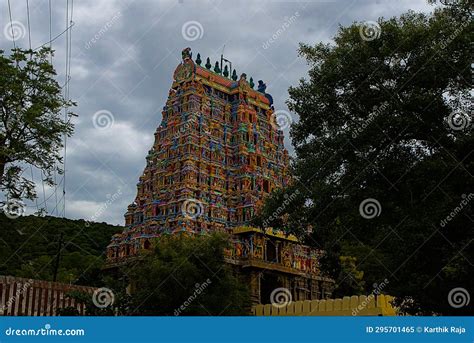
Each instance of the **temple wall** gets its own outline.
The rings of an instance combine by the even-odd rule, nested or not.
[[[92,294],[97,288],[91,287],[73,285],[62,283],[8,276],[0,276],[0,316],[56,316],[58,308],[75,307],[82,316],[85,310],[84,304],[77,303],[74,299],[67,297],[66,294],[71,291],[78,291]]]

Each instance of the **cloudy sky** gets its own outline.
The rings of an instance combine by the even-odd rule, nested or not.
[[[174,71],[181,58],[181,49],[190,46],[195,57],[199,51],[203,60],[210,56],[212,64],[219,59],[222,51],[227,59],[231,60],[239,75],[243,72],[257,80],[262,79],[267,83],[267,91],[274,97],[276,110],[286,110],[287,89],[307,73],[307,64],[297,56],[298,43],[330,42],[340,25],[348,25],[354,22],[376,21],[380,17],[393,17],[409,10],[428,12],[434,9],[424,0],[311,1],[245,0],[189,0],[149,1],[75,0],[72,12],[72,29],[70,97],[79,104],[74,110],[79,116],[73,119],[76,134],[67,141],[66,217],[122,224],[126,206],[134,200],[136,183],[145,165],[145,157],[153,142],[153,134],[161,119],[161,110],[166,100]],[[27,48],[31,36],[31,46],[35,48],[49,41],[50,12],[47,0],[29,0],[30,26],[29,36],[26,1],[10,0],[16,46]],[[8,0],[0,0],[1,25],[0,48],[7,51],[13,47]],[[52,37],[57,36],[66,29],[66,0],[51,0]],[[62,216],[61,190],[55,197],[54,189],[44,189],[38,182],[39,206],[46,200],[48,213]],[[56,52],[53,62],[58,72],[58,80],[63,85],[65,81],[66,39],[64,33],[52,43]],[[291,143],[286,129],[286,147],[291,152]],[[31,213],[37,206],[29,202],[27,212]],[[60,202],[59,211],[55,210],[56,198]],[[35,180],[39,181],[39,171],[34,171]]]

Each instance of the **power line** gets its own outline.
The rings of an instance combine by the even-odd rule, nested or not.
[[[60,37],[65,33],[66,33],[74,26],[74,22],[71,21],[71,24],[63,31],[59,34],[54,37],[55,38],[50,39],[50,41],[46,42],[43,44],[33,49],[33,51],[35,51],[45,46],[46,45],[51,43]]]
[[[26,0],[27,12],[27,18],[28,32],[29,46],[30,51],[32,47],[31,41],[31,37],[30,20],[29,2],[29,0]]]
[[[12,34],[12,38],[14,49],[16,49],[16,47],[14,31],[12,17],[11,7],[10,0],[8,0],[8,8],[9,12],[10,24]]]
[[[66,55],[65,78],[65,84],[64,95],[66,102],[69,102],[70,88],[70,81],[72,46],[72,42],[73,10],[74,5],[73,0],[71,0],[71,4],[70,17],[69,16],[69,0],[67,0],[66,5],[66,24],[65,22],[66,30]],[[64,170],[63,179],[63,217],[67,216],[66,215],[66,177],[67,147],[67,135],[65,132],[64,137],[64,145],[63,166]],[[65,122],[68,122],[68,110],[69,108],[66,104],[64,111],[64,118]]]

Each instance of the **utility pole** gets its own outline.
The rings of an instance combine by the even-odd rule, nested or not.
[[[55,282],[57,281],[57,277],[60,261],[62,245],[63,245],[63,232],[61,232],[60,235],[59,239],[57,252],[55,258],[55,263],[53,269],[53,282]]]

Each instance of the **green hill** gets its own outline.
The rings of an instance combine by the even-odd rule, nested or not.
[[[57,277],[57,281],[91,286],[97,284],[100,278],[99,273],[105,259],[105,249],[112,235],[123,230],[123,227],[110,225],[105,223],[88,223],[83,220],[73,220],[48,216],[44,217],[30,216],[20,217],[16,219],[9,219],[1,212],[0,217],[0,275],[11,275],[21,277],[49,280],[53,280],[53,273],[61,232],[63,236],[63,241],[60,262]]]

